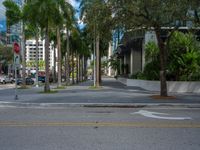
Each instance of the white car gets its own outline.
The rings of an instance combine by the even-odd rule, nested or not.
[[[15,82],[13,78],[9,78],[8,76],[0,76],[0,83],[3,84],[10,83],[14,83]]]

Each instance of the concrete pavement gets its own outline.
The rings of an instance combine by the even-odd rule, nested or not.
[[[152,92],[136,87],[128,87],[120,83],[112,78],[104,78],[103,81],[102,88],[98,89],[91,89],[90,87],[93,83],[92,81],[88,81],[77,85],[67,87],[66,89],[58,90],[58,93],[52,94],[44,94],[38,93],[44,89],[42,87],[38,88],[24,89],[23,91],[22,89],[18,90],[19,100],[14,100],[14,89],[10,89],[0,90],[0,102],[1,106],[29,106],[57,106],[55,107],[63,106],[61,107],[68,106],[96,106],[100,107],[110,106],[114,107],[115,106],[125,106],[123,107],[130,106],[134,107],[151,106],[173,106],[196,107],[200,107],[200,95],[187,93],[183,94],[173,93],[168,94],[176,96],[176,99],[160,100],[156,100],[151,98],[150,96],[160,93]],[[53,85],[52,88],[57,86]]]

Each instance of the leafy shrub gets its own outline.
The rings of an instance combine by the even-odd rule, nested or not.
[[[151,61],[150,63],[146,64],[144,70],[144,74],[147,80],[159,80],[159,69],[160,71],[159,67],[160,69],[158,61]]]

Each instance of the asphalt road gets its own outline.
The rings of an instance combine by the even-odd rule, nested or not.
[[[103,87],[97,90],[89,88],[92,84],[92,80],[78,85],[68,87],[59,91],[55,94],[41,94],[43,87],[23,90],[18,90],[19,98],[16,102],[14,99],[14,89],[10,86],[0,87],[0,150],[200,150],[200,108],[176,107],[156,107],[134,108],[113,108],[69,107],[59,107],[64,104],[77,103],[93,103],[97,104],[102,103],[118,103],[130,105],[132,103],[176,103],[195,104],[200,104],[200,95],[196,94],[185,94],[169,93],[177,98],[172,100],[154,100],[150,96],[158,93],[149,91],[136,87],[127,87],[120,83],[112,79],[107,79],[103,81]],[[50,106],[49,103],[58,104],[62,104],[58,107],[55,105]],[[37,106],[31,104],[43,104]],[[12,105],[7,105],[7,103],[12,103]],[[18,104],[24,104],[23,107]]]
[[[141,109],[127,108],[99,108],[68,107],[64,108],[0,108],[0,149],[3,150],[200,150],[200,109],[172,109],[168,108],[164,109],[157,108],[151,109],[143,109],[142,111],[162,113],[166,113],[169,115],[163,114],[156,114],[153,116],[172,117],[189,117],[192,119],[184,120],[176,120],[152,118],[152,116],[145,116],[134,112],[137,112],[141,111]]]

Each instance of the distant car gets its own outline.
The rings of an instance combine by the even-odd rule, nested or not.
[[[30,78],[26,78],[26,85],[33,85],[34,84],[34,80]],[[23,81],[22,82],[22,78],[21,78],[17,80],[17,85],[21,85]]]
[[[5,77],[4,76],[0,76],[0,83],[2,84],[6,84]]]
[[[0,83],[4,84],[9,83],[14,83],[16,81],[12,78],[7,76],[0,76]]]
[[[43,76],[38,76],[38,81],[39,81],[43,83],[45,82],[45,77]]]
[[[45,76],[38,76],[38,81],[39,81],[43,83],[45,83]],[[52,78],[50,75],[49,80],[50,83],[53,82],[53,76]]]

